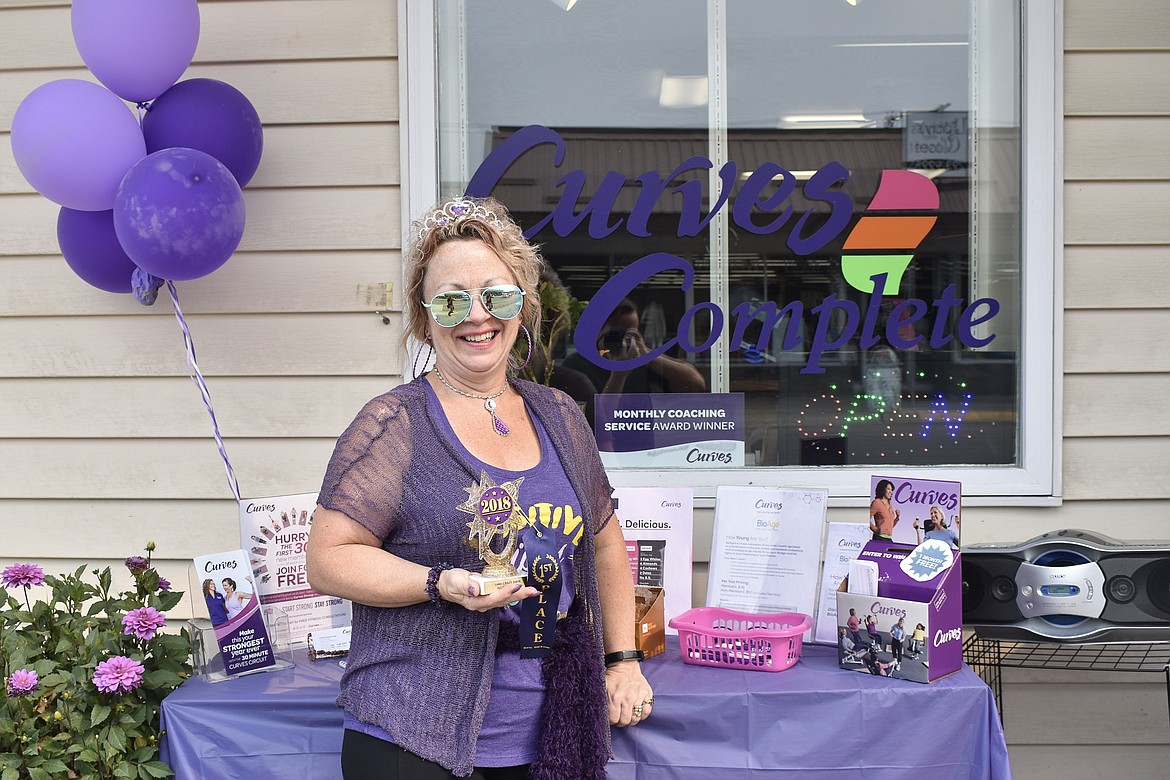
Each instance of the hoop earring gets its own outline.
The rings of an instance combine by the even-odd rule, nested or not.
[[[526,337],[527,341],[527,353],[525,361],[515,370],[519,372],[524,369],[529,363],[532,357],[533,345],[533,340],[529,329],[521,323],[521,329]]]
[[[430,340],[430,336],[428,334],[425,339],[420,344],[416,352],[412,366],[413,377],[416,378],[421,375],[418,370],[418,363],[424,346],[429,348],[430,352],[422,364],[425,369],[435,352]]]

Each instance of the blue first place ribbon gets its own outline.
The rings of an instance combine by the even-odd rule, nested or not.
[[[550,530],[543,533],[535,527],[530,527],[533,532],[523,542],[528,555],[528,584],[539,591],[537,595],[524,600],[521,605],[520,627],[520,658],[546,658],[551,655],[557,620],[557,614],[563,581],[560,559],[557,555],[557,535]]]

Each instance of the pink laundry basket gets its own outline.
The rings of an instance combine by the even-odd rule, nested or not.
[[[680,651],[684,662],[691,664],[736,669],[778,672],[792,667],[801,657],[803,634],[811,628],[811,616],[799,613],[752,614],[716,607],[699,607],[687,611],[670,620],[668,624],[679,632]]]

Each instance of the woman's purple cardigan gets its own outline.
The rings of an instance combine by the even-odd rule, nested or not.
[[[492,679],[499,623],[498,611],[478,613],[450,604],[437,608],[429,602],[398,608],[379,608],[353,603],[352,640],[338,704],[357,719],[384,728],[400,746],[463,777],[473,770],[476,740],[484,716]],[[338,441],[320,492],[319,505],[345,514],[385,541],[382,549],[427,567],[443,562],[474,571],[482,567],[474,548],[467,543],[467,515],[454,509],[467,496],[463,489],[481,477],[461,453],[442,435],[428,413],[427,390],[421,377],[369,401]],[[612,489],[599,457],[594,436],[575,402],[558,390],[514,378],[512,384],[547,431],[580,502],[587,529],[574,555],[575,596],[590,631],[598,658],[602,652],[601,620],[593,537],[613,515]],[[608,754],[608,724],[595,724]],[[603,701],[588,708],[605,715]],[[561,735],[544,734],[544,740],[561,740]]]

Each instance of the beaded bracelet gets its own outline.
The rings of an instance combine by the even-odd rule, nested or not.
[[[444,602],[438,589],[438,581],[442,572],[454,568],[451,564],[444,562],[431,567],[428,572],[426,587],[426,593],[433,604],[437,607],[442,607]]]

